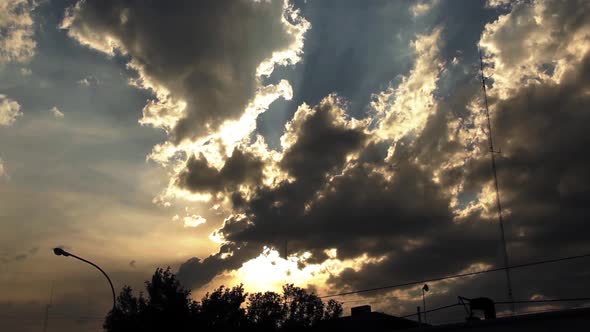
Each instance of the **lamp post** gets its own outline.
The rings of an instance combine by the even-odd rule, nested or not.
[[[426,314],[425,294],[425,292],[429,292],[429,286],[426,284],[425,283],[422,289],[423,306],[424,322],[425,323],[427,323]]]
[[[53,250],[54,254],[58,256],[71,257],[75,258],[81,261],[91,265],[100,271],[106,278],[109,283],[110,287],[111,287],[113,304],[112,307],[112,311],[114,311],[116,307],[116,297],[114,287],[111,281],[111,280],[104,270],[102,270],[99,266],[94,263],[68,252],[61,248],[54,248]]]

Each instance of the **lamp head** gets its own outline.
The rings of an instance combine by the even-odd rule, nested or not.
[[[70,253],[69,253],[61,248],[57,247],[53,249],[54,254],[58,256],[66,256],[64,257],[70,256]]]
[[[426,284],[425,283],[422,289],[426,292],[430,291],[429,290],[429,286]]]

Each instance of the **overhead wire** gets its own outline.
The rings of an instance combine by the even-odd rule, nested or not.
[[[551,259],[542,260],[502,267],[478,271],[438,277],[426,279],[412,281],[396,284],[358,290],[338,293],[320,296],[320,298],[326,298],[370,292],[416,285],[425,283],[458,278],[477,275],[487,273],[502,271],[508,269],[514,269],[559,262],[590,257],[590,252],[585,254],[577,255]]]

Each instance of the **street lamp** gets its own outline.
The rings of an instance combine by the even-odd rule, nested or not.
[[[91,265],[100,271],[106,278],[111,288],[112,294],[112,298],[113,302],[112,311],[114,311],[116,307],[116,297],[114,287],[111,281],[111,280],[104,270],[101,269],[98,265],[94,264],[94,263],[68,252],[61,248],[58,247],[53,249],[54,254],[58,256],[71,257],[75,258],[86,263]]]
[[[425,283],[422,289],[423,306],[424,322],[427,323],[426,314],[425,294],[425,292],[429,292],[429,286],[426,284]]]

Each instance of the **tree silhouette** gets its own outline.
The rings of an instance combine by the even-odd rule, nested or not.
[[[264,293],[257,293],[251,294],[248,298],[247,317],[251,328],[260,331],[276,331],[283,325],[287,315],[286,306],[284,305],[283,298],[280,294],[273,292],[266,292]]]
[[[287,317],[283,327],[287,330],[299,330],[303,328],[309,328],[314,326],[321,321],[324,316],[324,305],[322,301],[318,296],[292,284],[283,285],[283,296],[286,304],[287,312]]]
[[[141,330],[140,325],[142,322],[142,314],[145,310],[147,304],[141,293],[139,297],[133,296],[131,287],[125,285],[117,299],[117,308],[109,313],[103,326],[105,330],[113,332],[136,331]]]
[[[342,305],[338,302],[336,300],[330,299],[327,304],[324,313],[324,320],[331,320],[339,318],[342,315],[343,311]]]
[[[125,331],[129,332],[142,331],[175,331],[182,332],[191,330],[196,322],[195,318],[198,311],[198,304],[190,298],[190,291],[183,288],[169,268],[165,270],[158,267],[150,281],[146,281],[147,300],[141,292],[137,298],[133,295],[131,287],[125,286],[117,299],[117,308],[110,312],[106,319],[103,327],[106,331],[113,332]]]
[[[325,305],[318,296],[292,284],[283,286],[283,295],[273,292],[246,294],[242,285],[229,288],[222,286],[204,296],[200,303],[191,299],[190,292],[181,286],[169,267],[166,269],[158,268],[150,280],[146,282],[146,297],[142,292],[135,296],[131,287],[125,286],[117,298],[117,307],[107,315],[103,326],[106,332],[145,332],[168,331],[174,332],[207,331],[289,331],[313,328],[320,322],[337,318],[342,314],[342,306],[332,299]]]
[[[247,296],[242,285],[231,288],[221,286],[210,294],[208,292],[202,300],[200,314],[201,318],[205,323],[209,330],[222,331],[244,328],[246,325],[246,316],[245,309],[241,307]]]

